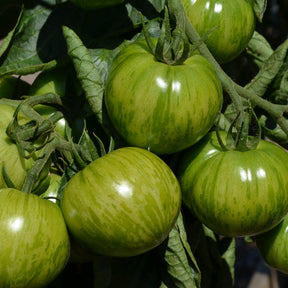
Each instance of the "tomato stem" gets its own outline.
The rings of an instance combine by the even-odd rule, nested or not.
[[[156,48],[148,33],[145,25],[143,22],[143,29],[147,44],[151,51],[155,56],[158,61],[165,63],[169,65],[179,65],[183,64],[186,59],[190,56],[191,52],[191,46],[189,41],[186,35],[184,27],[183,18],[177,18],[178,16],[174,14],[174,9],[170,10],[169,7],[165,6],[165,11],[159,38],[157,39]]]

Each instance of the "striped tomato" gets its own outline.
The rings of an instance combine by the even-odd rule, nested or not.
[[[271,142],[261,140],[256,149],[243,152],[232,150],[222,150],[218,142],[216,132],[211,132],[201,141],[193,147],[184,152],[179,164],[178,177],[183,194],[183,200],[187,207],[207,226],[219,234],[230,236],[237,236],[254,235],[267,230],[278,224],[288,211],[288,155],[286,151]],[[223,141],[226,134],[222,132]]]
[[[9,188],[0,189],[0,200],[1,204],[0,219],[0,231],[1,235],[0,242],[0,287],[17,287],[21,288],[34,287],[46,287],[64,268],[67,262],[69,255],[70,245],[68,232],[60,208],[55,204],[47,200],[42,199],[33,194],[25,193],[15,189]]]
[[[61,205],[64,217],[71,233],[82,247],[96,253],[105,255],[126,257],[143,253],[157,246],[165,239],[172,228],[177,218],[181,204],[181,195],[179,183],[171,170],[158,156],[144,149],[133,147],[126,147],[115,150],[104,156],[97,159],[77,174],[69,181],[64,189]]]
[[[221,86],[214,69],[208,61],[199,54],[195,54],[186,60],[183,65],[167,65],[156,60],[149,50],[145,41],[138,41],[123,49],[114,60],[107,81],[105,100],[108,114],[114,127],[129,145],[146,148],[157,154],[168,154],[177,152],[190,146],[202,138],[209,130],[213,124],[218,112],[221,108],[222,102],[222,93]]]
[[[255,237],[257,247],[261,255],[267,264],[275,269],[279,270],[283,273],[288,274],[288,252],[287,248],[288,244],[288,213],[281,222],[277,226],[270,230],[264,233],[260,234]]]
[[[201,36],[203,36],[215,28],[208,37],[206,41],[207,46],[218,61],[222,63],[228,62],[237,57],[244,50],[253,34],[255,27],[255,18],[251,0],[181,0],[192,24]]]

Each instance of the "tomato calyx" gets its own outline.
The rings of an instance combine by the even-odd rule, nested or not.
[[[239,111],[234,120],[231,124],[227,132],[226,145],[222,140],[219,133],[219,124],[216,125],[216,133],[219,144],[223,150],[235,150],[243,152],[245,151],[252,150],[256,149],[258,145],[261,138],[261,127],[259,123],[256,115],[252,107],[250,106],[243,110],[244,111]]]
[[[106,153],[103,142],[95,135],[97,145],[95,145],[87,132],[85,127],[78,143],[74,143],[71,133],[67,133],[67,139],[60,135],[55,128],[56,122],[65,116],[61,110],[63,109],[62,100],[59,95],[52,93],[47,94],[33,96],[19,102],[14,103],[15,112],[11,121],[6,130],[6,134],[10,137],[17,146],[17,147],[22,158],[33,158],[34,162],[31,168],[27,172],[24,183],[21,189],[24,192],[37,194],[37,188],[49,176],[52,159],[56,151],[60,155],[60,159],[56,156],[53,158],[57,160],[53,164],[59,168],[59,160],[64,167],[63,170],[73,165],[77,171],[85,168],[88,164]],[[61,109],[53,113],[47,120],[32,107],[45,104]],[[8,187],[13,188],[13,184],[3,164],[1,172]],[[18,121],[20,111],[31,120],[23,124]],[[112,140],[108,152],[114,149]]]
[[[164,17],[161,28],[160,34],[156,44],[156,46],[150,37],[146,28],[143,19],[143,29],[146,41],[148,46],[152,53],[158,61],[165,63],[169,65],[181,65],[191,54],[191,50],[190,43],[186,35],[182,19],[175,19],[175,21],[172,21],[175,16],[172,11],[169,10],[167,6],[165,6],[165,10]]]

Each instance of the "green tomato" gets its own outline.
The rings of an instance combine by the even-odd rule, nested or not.
[[[157,156],[151,152],[137,147],[124,147],[116,150],[97,159],[73,177],[64,188],[63,197],[61,201],[61,206],[66,223],[71,233],[83,248],[92,252],[109,256],[122,257],[134,256],[143,253],[152,249],[164,241],[172,228],[178,216],[181,204],[181,193],[179,183],[170,168]]]
[[[55,69],[53,70],[49,70],[41,72],[35,79],[30,88],[29,95],[40,95],[48,93],[54,93],[64,97],[66,90],[67,77],[67,73],[66,69]]]
[[[0,159],[0,189],[7,187],[4,179],[2,173],[3,163],[9,177],[14,184],[16,188],[21,189],[23,183],[25,179],[27,171],[32,167],[34,161],[32,158],[24,159],[20,154],[16,144],[8,137],[6,133],[6,129],[13,117],[15,110],[13,107],[4,104],[0,104]],[[19,113],[18,118],[19,124],[24,124],[30,120],[21,113]]]
[[[269,266],[282,272],[283,273],[288,274],[288,248],[287,250],[288,242],[288,215],[286,215],[283,220],[277,226],[270,230],[264,233],[260,234],[255,237],[256,244],[259,251],[261,255],[265,261]]]
[[[39,287],[43,287],[51,282],[64,268],[68,260],[70,247],[67,229],[60,208],[52,202],[42,199],[33,194],[25,193],[15,189],[6,188],[0,190],[1,213],[0,220],[0,234],[2,235],[0,241],[0,286],[4,288],[13,287],[24,288],[31,287],[35,288]]]
[[[258,234],[270,229],[279,223],[288,211],[288,155],[286,151],[272,142],[261,140],[256,149],[243,152],[234,150],[222,150],[217,139],[216,132],[211,132],[200,142],[183,153],[179,161],[177,174],[183,195],[183,202],[199,220],[211,229],[219,234],[232,237],[254,235]],[[222,132],[221,136],[224,142],[226,133]]]
[[[244,50],[252,36],[255,29],[255,16],[251,0],[182,0],[183,5],[190,21],[201,37],[205,35],[215,28],[205,41],[207,46],[216,59],[221,63],[225,63],[230,61],[240,55]]]
[[[95,9],[100,8],[117,5],[124,2],[126,0],[69,0],[72,2],[76,5],[84,9],[91,10]]]
[[[199,54],[195,54],[186,60],[183,65],[177,65],[173,66],[158,62],[150,52],[145,41],[140,41],[130,45],[122,50],[114,60],[108,77],[105,96],[105,102],[110,120],[117,131],[129,145],[145,148],[157,154],[168,154],[177,152],[191,146],[202,138],[211,128],[222,105],[222,91],[220,83],[213,67],[206,59]]]

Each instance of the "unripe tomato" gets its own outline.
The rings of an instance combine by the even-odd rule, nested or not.
[[[65,223],[60,208],[55,204],[47,200],[42,199],[33,194],[25,193],[16,189],[6,188],[0,190],[0,201],[1,205],[0,214],[0,234],[2,235],[0,239],[0,288],[16,287],[21,288],[34,287],[32,288],[44,287],[50,283],[64,268],[68,260],[70,248],[69,237]]]
[[[200,36],[204,36],[215,27],[205,42],[207,46],[216,59],[221,63],[225,63],[230,61],[237,57],[244,50],[252,36],[255,29],[255,15],[253,9],[251,0],[181,0],[191,23],[198,32]]]
[[[211,132],[201,141],[194,146],[184,151],[178,164],[178,177],[181,188],[184,203],[199,220],[211,229],[219,234],[232,237],[254,235],[267,231],[279,223],[288,211],[288,153],[282,148],[271,142],[261,140],[256,149],[247,151],[223,150],[220,146],[215,132]],[[226,133],[219,133],[225,142]]]
[[[157,154],[171,154],[182,150],[192,145],[198,141],[207,133],[214,123],[222,104],[222,90],[220,82],[213,67],[208,60],[199,54],[195,54],[189,58],[181,65],[170,65],[157,61],[148,48],[145,40],[131,44],[122,50],[114,60],[108,77],[105,94],[105,102],[108,114],[114,127],[129,145],[145,148]]]
[[[272,229],[262,234],[257,235],[255,238],[257,247],[261,255],[267,264],[275,269],[279,270],[283,273],[288,274],[288,248],[287,250],[288,244],[288,215],[286,215],[282,222]]]
[[[61,202],[61,206],[66,223],[71,233],[83,248],[98,254],[119,257],[125,257],[137,255],[152,249],[164,241],[172,228],[178,216],[181,204],[181,194],[179,184],[175,176],[166,163],[153,153],[143,149],[134,147],[124,147],[116,150],[97,159],[73,177],[65,186]]]

